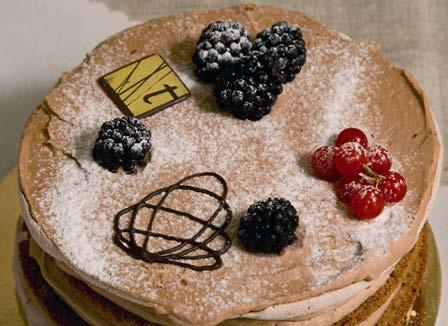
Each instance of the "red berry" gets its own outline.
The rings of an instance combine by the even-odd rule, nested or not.
[[[363,168],[368,162],[365,149],[362,145],[356,142],[348,142],[339,147],[334,155],[334,163],[337,170],[340,173],[344,176],[353,176],[357,175],[362,172]]]
[[[389,153],[385,148],[378,145],[372,145],[374,146],[370,146],[367,150],[367,156],[370,163],[370,166],[373,171],[380,174],[389,171],[392,165],[392,162]]]
[[[337,188],[337,192],[336,192],[338,199],[347,204],[351,202],[350,201],[352,197],[354,192],[364,186],[369,184],[367,180],[361,176],[357,175],[359,176],[343,177],[339,182]]]
[[[341,177],[334,165],[334,156],[336,149],[332,146],[322,146],[314,151],[311,157],[311,165],[313,169],[315,174],[320,178],[329,181],[334,181]]]
[[[338,147],[346,143],[351,142],[356,142],[360,144],[364,147],[367,147],[368,143],[367,137],[366,136],[362,130],[355,128],[347,128],[340,132],[336,140],[336,146]]]
[[[382,193],[384,197],[386,204],[391,204],[396,203],[400,201],[405,197],[407,190],[407,186],[406,181],[403,176],[402,176],[397,172],[393,171],[390,171],[383,173],[384,178],[381,179],[378,185],[378,187]]]
[[[350,207],[355,215],[360,219],[371,219],[376,217],[382,213],[385,203],[384,198],[381,191],[370,185],[362,187],[354,192],[352,198],[350,202]]]

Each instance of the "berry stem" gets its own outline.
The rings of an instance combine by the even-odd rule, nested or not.
[[[375,179],[375,183],[374,188],[377,189],[378,189],[378,186],[381,180],[385,177],[373,171],[368,165],[364,165],[363,168],[363,173],[364,173],[369,176]]]
[[[376,179],[381,179],[384,177],[379,174],[373,171],[368,165],[364,165],[363,168],[363,173],[364,173],[369,176]]]
[[[375,187],[374,185],[375,189],[377,189],[379,188],[379,184],[381,180],[381,178],[376,178],[375,181]]]

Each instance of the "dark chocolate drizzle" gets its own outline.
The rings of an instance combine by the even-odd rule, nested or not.
[[[170,186],[155,191],[146,196],[138,203],[122,210],[116,214],[114,224],[115,235],[114,240],[116,244],[134,258],[150,263],[156,263],[171,264],[192,269],[197,271],[212,270],[222,267],[222,261],[221,256],[231,247],[231,241],[225,230],[232,218],[232,213],[229,206],[225,200],[228,192],[227,184],[223,177],[213,172],[205,172],[191,175]],[[205,220],[183,211],[163,206],[169,195],[176,190],[191,191],[209,196],[217,200],[219,204],[210,217]],[[192,238],[181,238],[151,231],[159,211],[167,212],[178,216],[187,218],[203,225]],[[222,185],[222,194],[215,193],[210,190],[185,184],[189,180],[203,177],[213,177]],[[151,237],[177,242],[179,243],[171,248],[153,252],[149,251],[147,247],[148,242]],[[147,208],[152,209],[147,228],[143,230],[136,227],[135,224],[138,213],[141,208]],[[224,241],[220,248],[216,250],[207,245],[220,236]],[[120,227],[121,218],[129,213],[133,214],[124,229]],[[224,220],[218,225],[212,224],[223,209],[226,214]],[[185,261],[196,261],[213,259],[213,264],[193,264]],[[208,229],[214,230],[207,238],[200,241],[196,240]],[[143,245],[139,245],[136,240],[136,235],[144,235]],[[160,200],[155,204],[148,203],[152,198],[161,194]],[[196,253],[200,250],[204,253]]]

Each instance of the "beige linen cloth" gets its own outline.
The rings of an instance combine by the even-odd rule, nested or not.
[[[376,41],[381,45],[382,51],[393,63],[410,71],[422,85],[426,91],[442,132],[445,143],[445,153],[448,153],[448,108],[446,104],[448,100],[448,29],[447,25],[448,15],[448,0],[389,0],[371,1],[349,0],[297,0],[275,1],[203,0],[184,1],[180,0],[92,0],[104,3],[112,10],[118,10],[123,12],[132,20],[143,21],[155,17],[177,14],[182,12],[207,8],[216,8],[248,3],[277,5],[287,9],[305,12],[325,23],[332,28],[347,34],[357,41]],[[445,159],[443,178],[444,184],[448,184],[448,165]]]

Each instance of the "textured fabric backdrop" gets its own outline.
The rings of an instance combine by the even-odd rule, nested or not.
[[[448,55],[448,0],[387,0],[375,1],[341,0],[334,1],[322,0],[290,0],[288,1],[251,1],[250,3],[279,5],[287,9],[303,11],[320,20],[333,28],[346,34],[359,41],[369,41],[373,40],[381,44],[382,51],[392,62],[410,71],[422,85],[427,93],[443,134],[445,142],[445,149],[448,149],[448,108],[446,104],[448,100],[448,66],[446,62]],[[192,10],[224,7],[249,2],[234,0],[198,0],[186,1],[176,0],[172,1],[164,0],[92,0],[104,3],[112,10],[118,10],[125,13],[130,19],[143,21],[153,17],[170,15]],[[445,159],[444,172],[444,183],[448,185],[448,165]]]

